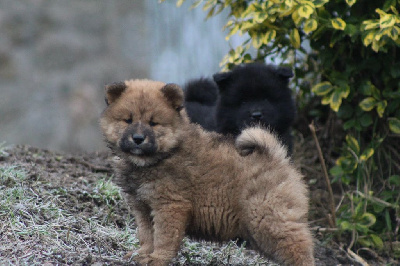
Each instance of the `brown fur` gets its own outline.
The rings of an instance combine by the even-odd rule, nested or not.
[[[229,141],[221,141],[221,135],[206,132],[196,125],[189,123],[185,111],[181,109],[183,98],[182,90],[176,85],[144,80],[131,80],[124,83],[106,87],[106,97],[109,105],[103,113],[100,122],[107,143],[117,156],[115,168],[116,182],[125,191],[126,199],[134,214],[138,227],[138,235],[141,246],[137,260],[141,265],[167,265],[176,254],[185,234],[197,238],[220,241],[239,238],[248,241],[254,249],[287,265],[314,265],[312,237],[307,224],[308,203],[307,190],[301,175],[291,164],[286,156],[286,152],[273,135],[259,128],[251,128],[244,131],[237,139],[235,146]]]

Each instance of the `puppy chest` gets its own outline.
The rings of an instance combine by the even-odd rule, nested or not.
[[[153,182],[141,183],[136,191],[136,199],[148,203],[149,206],[158,207],[165,206],[167,209],[169,205],[185,206],[181,208],[187,208],[186,206],[189,200],[187,195],[188,193],[180,191],[178,187],[172,182],[162,182],[153,181]]]
[[[149,203],[155,201],[155,195],[156,197],[155,191],[156,191],[154,183],[143,183],[139,185],[136,191],[136,199],[140,201]]]

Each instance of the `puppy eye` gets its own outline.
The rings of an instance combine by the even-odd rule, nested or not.
[[[153,127],[159,124],[160,123],[157,123],[152,120],[150,120],[149,123],[150,126]]]
[[[128,119],[123,120],[128,124],[132,124],[132,118],[130,118]]]

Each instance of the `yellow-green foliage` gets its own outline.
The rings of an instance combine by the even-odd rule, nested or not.
[[[343,124],[344,137],[342,147],[335,150],[340,154],[330,172],[334,182],[339,182],[346,187],[347,203],[361,207],[355,210],[345,203],[338,212],[338,226],[345,231],[351,231],[356,237],[356,243],[363,246],[382,248],[382,239],[399,241],[399,235],[395,236],[396,219],[400,220],[399,202],[400,198],[400,55],[400,1],[395,0],[372,1],[368,0],[200,0],[194,2],[193,7],[202,6],[208,13],[207,17],[219,14],[222,10],[228,10],[229,14],[225,27],[228,41],[235,33],[246,37],[241,46],[231,49],[222,61],[221,66],[228,68],[235,64],[265,59],[267,57],[278,57],[294,65],[297,83],[299,86],[298,97],[299,107],[305,106],[317,97],[322,105],[313,106],[314,112],[311,117],[317,119],[326,116],[326,104]],[[181,5],[185,0],[178,0],[177,5]],[[302,86],[307,83],[313,86]],[[250,51],[257,51],[256,55]]]

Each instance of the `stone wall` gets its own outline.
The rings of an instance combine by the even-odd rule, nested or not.
[[[0,0],[0,143],[4,141],[8,144],[28,144],[49,149],[73,151],[85,150],[90,151],[104,149],[102,138],[97,125],[97,120],[104,106],[103,89],[105,84],[130,78],[157,78],[154,69],[165,69],[161,76],[175,71],[175,79],[162,81],[172,82],[179,76],[179,81],[186,79],[187,75],[180,75],[181,70],[176,68],[188,69],[187,65],[171,64],[174,57],[196,66],[196,56],[204,61],[205,53],[195,50],[202,48],[190,43],[191,37],[182,37],[182,30],[188,30],[182,26],[194,16],[186,10],[176,11],[175,3],[154,4],[158,1],[105,0]],[[206,61],[210,66],[209,72],[200,74],[210,74],[218,70],[218,63],[226,51],[220,51],[209,56],[214,60]],[[185,52],[179,47],[167,48],[183,38],[188,39],[190,52]],[[216,26],[220,39],[223,43],[222,23]],[[205,13],[199,9],[201,16],[200,24],[204,22]],[[210,48],[215,47],[215,43],[210,42],[205,45]],[[201,73],[188,70],[193,77]],[[178,21],[172,22],[164,21],[168,17]],[[161,55],[166,55],[166,60],[158,60]],[[173,57],[169,56],[169,51],[175,51]],[[213,41],[217,41],[215,36],[209,36]],[[198,37],[195,30],[188,28]],[[171,16],[170,11],[176,12]]]

